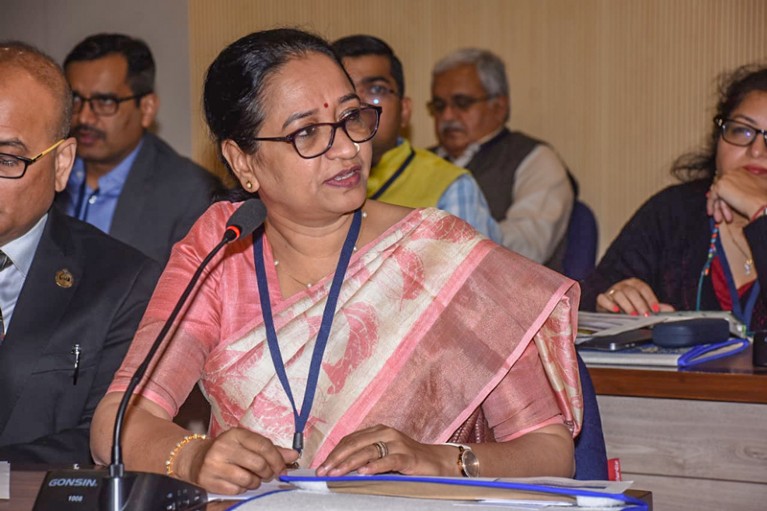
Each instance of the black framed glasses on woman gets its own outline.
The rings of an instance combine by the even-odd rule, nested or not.
[[[339,121],[331,123],[316,123],[305,126],[283,137],[258,137],[253,140],[260,141],[287,142],[293,145],[297,153],[304,159],[311,159],[322,155],[332,147],[337,129],[341,127],[351,141],[357,143],[365,142],[373,138],[377,131],[382,107],[367,104],[346,113]]]
[[[27,168],[58,147],[66,139],[61,139],[48,148],[43,151],[35,157],[31,158],[4,153],[0,153],[0,178],[7,179],[20,179],[25,175]]]
[[[759,129],[748,124],[730,119],[725,119],[717,116],[714,120],[715,124],[721,128],[721,136],[727,142],[734,145],[744,147],[751,145],[759,134],[764,138],[765,144],[767,144],[767,130]]]

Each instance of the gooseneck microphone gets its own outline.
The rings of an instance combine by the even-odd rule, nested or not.
[[[233,241],[249,235],[264,223],[267,209],[259,199],[248,199],[231,216],[227,223],[222,239],[200,263],[145,357],[133,375],[120,402],[116,415],[113,433],[111,462],[106,473],[102,470],[60,470],[48,472],[35,502],[34,511],[47,511],[52,510],[71,511],[120,511],[128,509],[166,509],[181,510],[197,508],[207,500],[207,493],[197,486],[162,474],[125,471],[122,455],[121,436],[125,416],[130,398],[144,376],[163,341],[186,302],[207,265],[224,246]]]

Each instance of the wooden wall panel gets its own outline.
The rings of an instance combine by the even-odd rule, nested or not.
[[[464,45],[490,48],[506,59],[512,92],[512,126],[549,141],[564,158],[581,184],[581,196],[596,211],[601,229],[601,253],[629,217],[648,196],[671,182],[667,169],[677,154],[696,147],[704,138],[710,125],[716,75],[741,64],[767,59],[767,3],[763,0],[488,0],[392,0],[370,3],[347,0],[222,0],[215,2],[189,0],[191,81],[195,125],[193,134],[194,158],[209,165],[213,154],[200,116],[200,95],[203,72],[224,45],[251,31],[277,26],[303,26],[331,39],[354,33],[369,33],[387,40],[403,60],[408,92],[415,104],[410,133],[415,144],[423,146],[434,143],[433,125],[424,106],[429,96],[430,68],[439,57]]]

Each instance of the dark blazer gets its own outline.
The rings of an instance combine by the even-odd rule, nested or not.
[[[147,132],[143,139],[143,144],[131,168],[117,203],[109,234],[118,239],[138,249],[163,264],[167,262],[173,244],[183,238],[194,223],[210,204],[212,193],[220,188],[220,181],[212,174],[190,160],[177,154],[169,145],[153,134]],[[65,192],[57,196],[57,203],[65,208],[70,198]]]
[[[128,348],[161,271],[160,265],[131,247],[117,241],[91,226],[51,208],[44,230],[0,351],[0,460],[40,463],[91,463],[89,444],[89,427],[95,408],[107,389]],[[74,356],[71,349],[78,343],[82,351],[77,381],[74,385]],[[66,287],[63,269],[72,275],[71,287]]]

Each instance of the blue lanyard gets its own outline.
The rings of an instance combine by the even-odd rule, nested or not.
[[[87,221],[90,202],[93,198],[99,196],[99,189],[94,190],[86,199],[87,185],[87,180],[84,174],[83,180],[80,186],[77,200],[74,212],[75,217],[83,221]]]
[[[321,364],[331,328],[340,291],[361,227],[361,209],[354,211],[351,225],[343,246],[323,313],[321,324],[312,356],[304,397],[300,412],[297,409],[286,372],[285,366],[275,331],[270,301],[263,254],[263,234],[258,235],[254,232],[254,257],[259,295],[270,354],[278,377],[293,408],[295,431],[293,441],[293,449],[301,453],[303,448],[303,434],[314,399]]]
[[[721,242],[720,235],[715,241],[717,250],[723,269],[731,298],[733,314],[749,328],[755,304],[760,292],[759,280],[755,281],[747,297],[745,310],[742,309],[740,299],[730,267],[727,261],[726,255]]]
[[[406,159],[389,179],[369,198],[376,200],[380,198],[386,191],[400,176],[408,166],[414,158],[415,154],[414,150],[411,147],[411,151]]]

